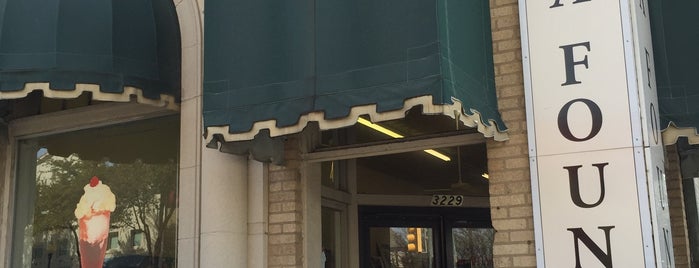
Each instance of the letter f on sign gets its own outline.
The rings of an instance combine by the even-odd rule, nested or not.
[[[582,46],[586,48],[588,52],[591,51],[589,42],[578,43],[569,45],[565,45],[558,47],[563,49],[564,55],[565,66],[566,76],[566,82],[560,85],[564,86],[574,84],[580,84],[581,82],[576,80],[575,73],[575,65],[584,65],[587,70],[589,68],[588,63],[588,58],[586,54],[582,60],[576,61],[574,55],[573,51],[575,47]]]

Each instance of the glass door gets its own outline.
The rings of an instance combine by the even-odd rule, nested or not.
[[[458,223],[457,221],[457,226],[462,225],[458,227],[451,226],[450,230],[450,238],[448,240],[450,255],[448,267],[463,268],[488,268],[493,267],[493,253],[492,249],[494,234],[494,229],[487,227],[468,227],[468,223],[464,222]]]
[[[424,227],[369,227],[369,242],[370,261],[371,267],[404,267],[427,268],[438,267],[436,266],[434,243],[434,228]]]
[[[365,206],[367,207],[359,207],[359,215],[360,255],[360,267],[375,268],[403,267],[418,268],[433,268],[444,267],[444,262],[441,251],[442,229],[439,216],[419,213],[408,213],[405,208]]]
[[[435,267],[478,268],[493,267],[492,250],[494,231],[491,226],[488,209],[389,207],[376,207],[366,206],[359,208],[360,218],[360,241],[361,267],[378,268],[430,268]]]

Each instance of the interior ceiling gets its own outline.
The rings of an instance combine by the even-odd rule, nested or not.
[[[403,194],[461,193],[469,195],[484,196],[488,194],[488,181],[481,175],[487,172],[487,161],[485,144],[479,144],[440,148],[432,148],[450,157],[452,161],[444,161],[437,158],[420,150],[412,152],[363,158],[356,160],[360,169],[368,169],[364,173],[357,171],[362,177],[358,178],[359,188],[365,183],[371,185],[379,185],[382,178],[392,180],[396,178],[405,184],[409,184],[420,188],[420,193],[408,192]],[[421,107],[415,107],[408,111],[404,119],[394,120],[376,123],[382,126],[409,138],[416,138],[451,133],[457,131],[464,133],[477,133],[477,130],[465,126],[460,122],[457,130],[456,119],[442,115],[426,115],[421,113]],[[390,140],[393,138],[363,125],[357,124],[346,129],[323,132],[325,146],[335,145],[344,146]],[[461,169],[461,184],[459,184],[459,169]],[[380,187],[368,187],[375,189]]]
[[[465,130],[473,133],[477,133],[477,129],[467,127],[461,122],[447,116],[441,115],[426,115],[421,112],[422,106],[417,106],[408,110],[404,119],[393,120],[377,123],[383,126],[407,137],[413,137],[452,132],[457,130],[457,121],[458,123],[458,130]],[[392,139],[392,138],[364,126],[355,126],[357,132],[356,141],[358,143]]]
[[[481,176],[487,171],[484,143],[466,146],[459,146],[461,153],[461,161],[458,160],[456,147],[440,148],[436,150],[452,158],[452,161],[443,161],[422,151],[363,158],[357,160],[357,165],[365,169],[369,169],[373,172],[358,172],[358,174],[373,174],[358,178],[359,184],[365,184],[369,187],[383,177],[387,177],[404,185],[409,185],[413,188],[419,188],[420,192],[412,192],[408,190],[402,194],[458,193],[475,196],[487,196],[488,180]],[[461,169],[461,178],[459,178],[459,169]],[[381,192],[365,192],[377,194]],[[365,188],[360,185],[360,189]],[[374,174],[383,174],[378,176]]]
[[[461,122],[447,116],[441,115],[430,115],[422,113],[422,106],[416,106],[406,112],[405,117],[401,119],[378,122],[376,123],[382,126],[409,138],[447,133],[457,131],[457,121],[458,123],[458,131],[465,133],[478,133],[477,129],[468,127]],[[321,144],[321,148],[337,146],[353,145],[372,142],[391,140],[391,137],[360,124],[356,124],[346,128],[324,131]],[[371,121],[367,116],[364,118]]]

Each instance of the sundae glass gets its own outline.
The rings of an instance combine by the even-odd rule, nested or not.
[[[78,221],[79,231],[78,233],[79,247],[82,268],[102,268],[106,251],[107,240],[109,232],[110,220],[110,214],[115,210],[115,196],[111,191],[109,187],[101,182],[98,177],[94,176],[91,179],[89,184],[84,187],[85,192],[77,205],[74,213]]]

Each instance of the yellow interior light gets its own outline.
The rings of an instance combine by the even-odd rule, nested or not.
[[[358,119],[358,123],[373,129],[379,132],[396,139],[404,138],[404,136],[396,132],[386,128],[382,126],[371,122],[363,118],[359,117]],[[435,150],[431,149],[428,149],[423,151],[444,161],[451,161],[451,158]]]
[[[371,122],[363,118],[359,117],[358,120],[359,123],[391,137],[394,138],[404,138],[404,136],[397,133],[377,124]]]
[[[489,174],[487,173],[483,173],[481,176],[486,179],[489,179]]]
[[[423,151],[434,156],[444,161],[451,161],[451,158],[443,154],[438,152],[438,151],[432,149],[428,149]]]

